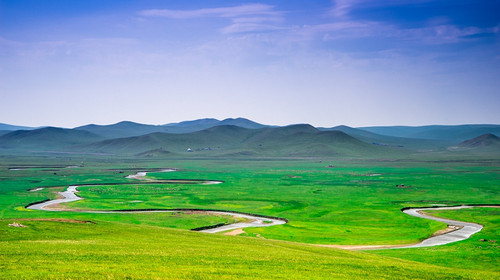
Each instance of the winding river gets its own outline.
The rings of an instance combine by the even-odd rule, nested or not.
[[[94,211],[90,210],[84,211],[69,209],[64,209],[53,207],[59,204],[71,202],[83,199],[77,195],[78,190],[77,188],[81,186],[71,185],[73,186],[68,186],[67,190],[59,193],[63,198],[32,204],[26,207],[26,209],[52,211],[74,211],[86,213],[134,213],[157,212],[179,212],[184,211],[228,215],[237,218],[242,218],[247,219],[250,221],[223,225],[215,227],[208,227],[207,229],[197,230],[201,232],[214,233],[249,227],[265,227],[284,224],[287,223],[285,219],[271,217],[267,217],[249,214],[232,212],[227,211],[209,210],[142,210],[120,211]],[[139,172],[134,175],[129,175],[125,178],[143,180],[150,183],[167,182],[165,181],[145,178],[148,172]],[[221,181],[200,181],[196,180],[193,182],[204,184],[218,184],[223,182]],[[159,172],[167,172],[176,171],[175,169],[166,169]],[[99,186],[99,184],[95,185],[85,185],[88,186]]]
[[[288,220],[280,218],[233,212],[227,211],[190,209],[154,210],[100,211],[84,211],[69,209],[62,209],[55,206],[61,203],[66,203],[83,199],[77,195],[79,186],[73,185],[68,187],[66,191],[59,193],[63,198],[35,203],[25,207],[34,210],[57,211],[75,211],[87,213],[134,213],[157,212],[178,212],[185,211],[226,215],[250,220],[247,222],[242,222],[211,227],[206,227],[199,232],[214,233],[251,227],[265,227],[285,224]],[[421,218],[433,220],[445,223],[450,227],[454,227],[454,230],[430,237],[416,244],[408,245],[343,246],[341,245],[324,246],[356,250],[411,248],[428,247],[442,245],[467,239],[472,235],[480,231],[484,227],[479,224],[459,221],[431,216],[421,212],[427,210],[455,210],[467,208],[471,208],[474,206],[456,206],[450,207],[446,206],[444,207],[410,208],[401,210],[406,214]],[[160,183],[165,181],[146,178],[147,172],[138,172],[125,178],[141,180],[152,183]],[[186,180],[185,182],[194,182],[204,184],[218,184],[223,182],[221,181]],[[176,171],[176,169],[164,169],[159,172],[169,172]],[[98,185],[85,185],[88,186],[100,186]]]
[[[456,210],[468,208],[473,208],[473,206],[456,206],[452,207],[438,207],[416,208],[412,208],[404,209],[403,213],[413,216],[421,218],[433,220],[445,223],[450,227],[454,227],[457,229],[452,231],[439,235],[428,238],[419,243],[411,245],[398,247],[396,248],[409,248],[428,247],[442,245],[467,239],[474,234],[482,230],[483,226],[479,224],[448,219],[433,216],[420,212],[427,210]]]

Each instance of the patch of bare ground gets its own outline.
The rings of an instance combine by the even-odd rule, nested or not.
[[[63,207],[61,203],[55,203],[57,204],[53,204],[45,206],[45,207],[43,208],[52,210],[61,211],[68,210],[69,208],[65,206],[64,205]],[[79,211],[76,209],[71,209],[71,211]]]
[[[244,229],[238,228],[240,229],[237,229],[224,233],[224,235],[233,236],[239,235],[245,233],[243,230]]]
[[[448,226],[447,228],[440,230],[439,230],[432,234],[432,237],[441,235],[458,230],[462,228],[461,226]]]

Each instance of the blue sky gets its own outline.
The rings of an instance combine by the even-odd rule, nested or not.
[[[110,1],[94,0],[76,1],[0,0],[0,122],[33,126],[48,125],[71,127],[90,123],[107,124],[125,120],[154,124],[160,124],[207,117],[223,118],[244,117],[266,124],[310,123],[317,126],[423,125],[430,124],[500,123],[500,1],[363,0],[309,1]]]

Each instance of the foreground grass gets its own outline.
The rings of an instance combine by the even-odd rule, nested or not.
[[[130,225],[108,222],[100,222],[96,224],[80,224],[38,221],[22,221],[26,228],[18,228],[6,227],[13,220],[0,220],[0,253],[0,278],[11,279],[172,279],[370,279],[497,279],[500,274],[453,269],[361,253],[309,246],[279,241],[272,241],[241,237],[231,237],[191,232],[150,226]]]

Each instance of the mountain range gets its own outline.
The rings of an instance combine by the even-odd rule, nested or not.
[[[97,125],[93,124],[84,126],[76,127],[75,130],[83,130],[97,134],[109,139],[116,138],[138,136],[156,132],[161,132],[179,134],[199,131],[216,126],[225,125],[232,125],[245,128],[253,129],[262,128],[267,126],[242,118],[231,119],[231,118],[220,121],[216,119],[207,118],[191,121],[185,121],[177,123],[173,123],[162,125],[149,125],[136,123],[128,121],[125,121],[110,125]]]
[[[2,124],[0,135],[0,152],[9,153],[54,152],[97,153],[151,157],[176,156],[272,156],[285,157],[294,156],[298,157],[319,156],[376,156],[434,151],[458,152],[463,151],[469,152],[478,150],[491,155],[499,154],[500,147],[497,135],[500,135],[500,125],[421,126],[417,127],[400,126],[355,128],[346,126],[340,126],[329,128],[316,128],[307,124],[283,126],[271,126],[261,124],[242,118],[220,120],[209,118],[162,125],[149,125],[126,121],[110,125],[99,125],[91,124],[70,129],[53,127],[31,128]]]

